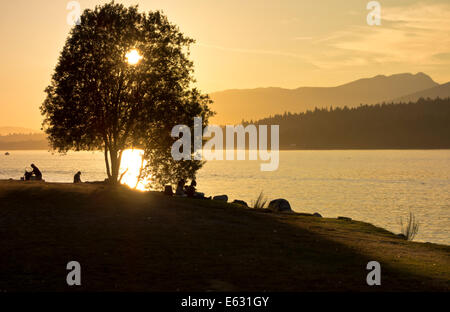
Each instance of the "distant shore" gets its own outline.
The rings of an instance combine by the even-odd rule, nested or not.
[[[331,150],[329,151],[346,150],[449,150],[450,147],[442,148],[429,148],[425,147],[409,148],[342,148],[336,147],[338,148],[279,148],[279,151],[324,151]],[[0,156],[6,152],[17,151],[47,151],[51,152],[51,148],[18,148],[16,149],[0,148]]]
[[[83,283],[80,290],[101,291],[322,291],[362,290],[367,291],[450,291],[450,246],[427,243],[408,242],[390,232],[367,223],[315,217],[298,214],[281,214],[215,201],[168,197],[156,192],[135,192],[123,187],[111,187],[103,185],[0,181],[0,231],[2,238],[0,244],[2,275],[0,289],[4,291],[69,291],[65,279],[65,267],[68,261],[79,261],[83,269]],[[371,287],[366,284],[366,265],[372,259],[382,264],[382,286]]]

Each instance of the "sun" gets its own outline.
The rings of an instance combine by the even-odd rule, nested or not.
[[[143,191],[147,190],[147,186],[149,182],[149,180],[145,178],[142,180],[138,181],[142,165],[144,168],[147,162],[143,159],[144,151],[139,149],[128,149],[123,152],[121,161],[120,172],[125,173],[122,179],[122,184],[125,184],[132,188]]]
[[[127,60],[127,62],[131,65],[135,65],[143,58],[136,49],[132,49],[134,50],[130,50],[125,56]]]

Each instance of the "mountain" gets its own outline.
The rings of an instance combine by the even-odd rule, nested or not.
[[[215,103],[210,107],[218,114],[211,120],[211,124],[235,124],[244,120],[253,120],[288,111],[293,112],[302,112],[310,109],[326,107],[341,107],[345,106],[354,107],[362,104],[373,104],[394,99],[439,86],[427,75],[423,73],[412,74],[408,73],[402,73],[389,76],[380,75],[370,78],[361,79],[342,85],[334,87],[302,87],[295,89],[271,88],[265,88],[234,90],[228,90],[209,94]]]
[[[432,88],[417,92],[414,93],[409,95],[394,99],[393,102],[397,103],[402,102],[414,102],[421,98],[429,98],[434,99],[439,97],[440,98],[445,98],[450,97],[450,82],[447,82],[447,83],[433,87]]]
[[[30,133],[28,134],[11,134],[0,136],[0,151],[21,150],[36,150],[41,149],[48,150],[49,146],[45,133]]]
[[[40,132],[32,129],[21,127],[0,127],[0,136],[2,136],[12,134],[23,134],[38,133]]]

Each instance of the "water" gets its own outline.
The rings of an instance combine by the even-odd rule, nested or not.
[[[319,212],[325,217],[345,216],[375,224],[397,233],[400,231],[399,218],[405,218],[411,210],[420,222],[420,229],[416,240],[450,244],[450,150],[369,150],[361,151],[350,150],[346,151],[281,151],[279,169],[274,172],[261,172],[259,161],[209,161],[198,174],[198,189],[208,195],[228,194],[230,200],[241,199],[251,203],[262,190],[269,199],[286,198],[296,212]],[[83,152],[71,153],[65,156],[53,155],[45,151],[12,151],[10,157],[0,153],[0,179],[19,178],[30,163],[34,161],[43,172],[45,179],[50,182],[71,182],[75,173],[80,169],[83,173],[83,181],[103,180],[105,176],[104,156],[100,153]]]

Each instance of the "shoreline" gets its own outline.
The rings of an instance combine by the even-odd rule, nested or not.
[[[390,148],[392,147],[382,148],[375,147],[373,148],[304,148],[298,149],[292,148],[280,148],[279,151],[348,151],[362,151],[366,150],[370,151],[383,150],[390,150],[394,151],[403,150],[409,150],[413,151],[418,150],[450,150],[450,147],[436,148],[431,147],[431,148],[424,147],[420,148]],[[46,151],[52,153],[59,153],[50,149],[0,149],[0,157],[2,152],[19,151]],[[103,152],[101,151],[77,151],[80,152]],[[68,151],[71,152],[77,152],[75,151]]]
[[[18,182],[0,181],[0,199],[4,204],[1,208],[0,231],[4,239],[0,243],[0,251],[4,256],[0,261],[4,278],[0,283],[0,288],[9,291],[66,291],[65,278],[65,265],[68,260],[78,260],[85,269],[83,291],[213,291],[416,291],[450,291],[450,246],[431,243],[423,243],[407,241],[386,230],[365,222],[316,217],[303,214],[275,213],[216,201],[169,197],[157,192],[137,192],[124,187],[108,187],[104,185],[85,184],[81,185],[33,182],[24,184]],[[383,284],[378,288],[372,288],[365,283],[367,262],[373,260],[381,262]],[[24,279],[22,272],[28,272],[29,279]]]
[[[392,226],[386,226],[379,222],[374,222],[369,219],[371,218],[364,218],[360,219],[356,217],[350,213],[346,215],[337,214],[335,213],[330,216],[326,214],[326,210],[310,210],[307,212],[296,209],[296,207],[292,207],[292,215],[307,216],[311,216],[315,213],[319,213],[323,215],[324,218],[331,219],[336,219],[339,217],[349,217],[354,221],[367,223],[374,226],[390,232],[396,236],[400,235],[399,229],[395,230]],[[11,178],[7,179],[3,178],[4,179],[0,179],[0,187],[3,182],[16,183],[26,183],[22,185],[26,185],[28,183],[43,183],[47,185],[62,186],[70,186],[74,183],[69,179],[63,182],[59,181],[49,181],[45,180],[41,182],[37,181],[23,181],[16,179]],[[446,246],[450,246],[450,244],[442,241],[442,239],[435,241],[431,238],[425,239],[421,239],[419,238],[414,239],[414,242],[428,244],[434,244]],[[84,181],[79,185],[99,185],[107,187],[109,185],[103,180],[94,180],[92,181]],[[161,192],[153,190],[134,190],[125,184],[119,186],[132,191],[135,191],[146,194],[155,193],[163,193]],[[206,197],[210,196],[212,197],[216,195],[220,194],[220,192],[206,194]],[[230,197],[228,204],[232,204],[232,199],[239,199],[234,197],[232,198]],[[246,202],[251,203],[251,200]],[[420,236],[420,230],[418,235]]]

